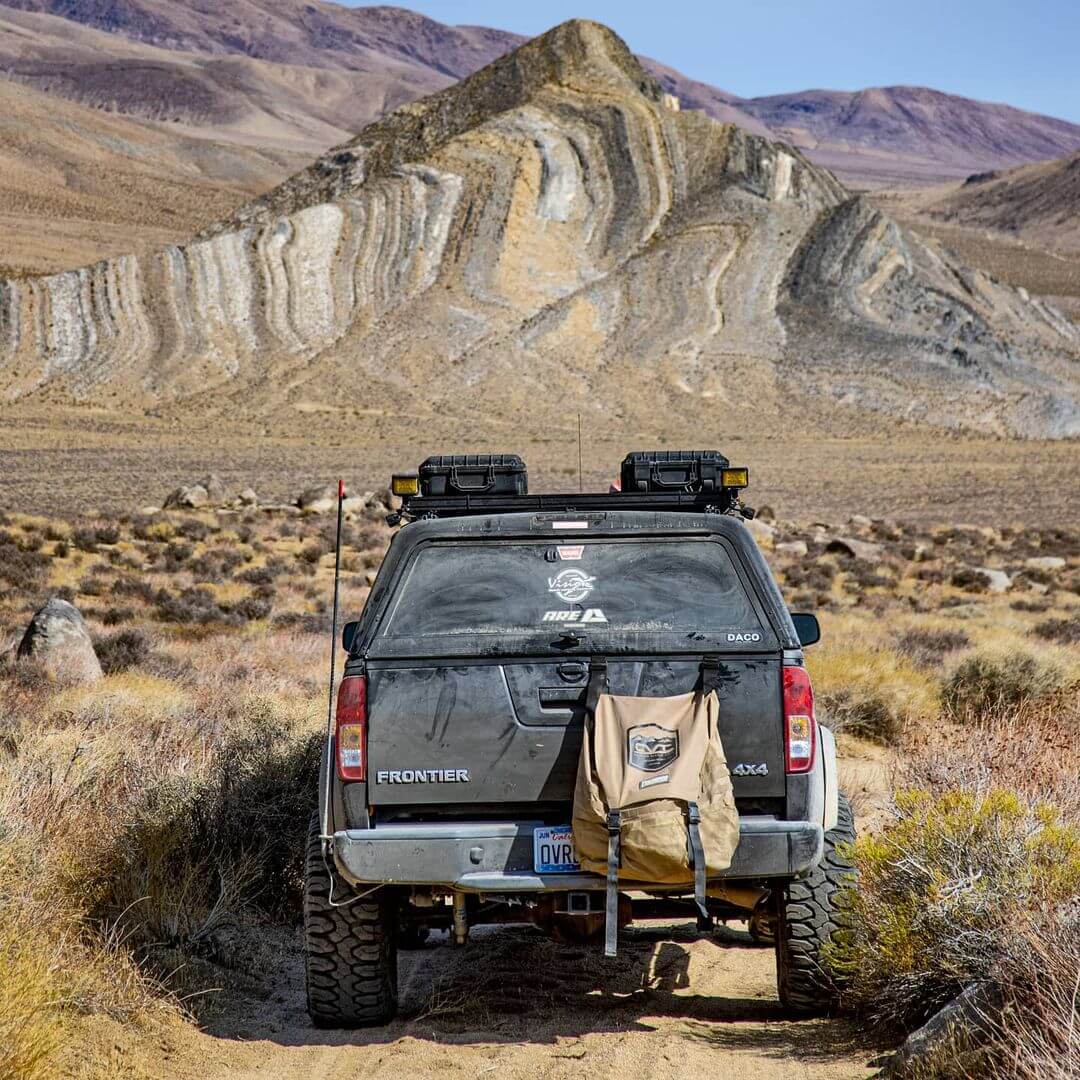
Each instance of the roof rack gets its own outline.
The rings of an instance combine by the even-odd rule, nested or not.
[[[728,513],[750,519],[754,517],[754,510],[739,504],[736,492],[715,491],[698,493],[634,492],[503,495],[425,496],[420,495],[404,497],[401,512],[391,515],[391,525],[405,519],[412,520],[512,513],[587,513],[613,511],[645,511],[713,514]]]
[[[753,519],[755,511],[740,504],[739,494],[748,484],[748,469],[731,466],[718,451],[684,451],[656,450],[631,452],[622,463],[619,483],[606,493],[528,494],[526,464],[517,454],[441,455],[427,458],[416,473],[394,475],[390,490],[403,499],[401,512],[389,515],[390,525],[409,520],[509,513],[551,513],[555,514],[637,510],[713,514],[726,513]]]

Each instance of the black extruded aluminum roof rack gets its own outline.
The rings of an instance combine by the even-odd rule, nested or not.
[[[660,492],[533,494],[519,495],[414,496],[404,498],[401,514],[408,519],[438,518],[515,513],[581,513],[615,511],[644,511],[698,513],[735,513],[751,518],[755,512],[738,504],[738,489],[722,489],[708,492]]]

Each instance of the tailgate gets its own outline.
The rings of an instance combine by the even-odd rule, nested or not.
[[[404,663],[368,661],[368,800],[373,806],[488,806],[495,810],[500,804],[569,803],[572,797],[583,728],[587,659],[524,658],[500,662]],[[754,774],[732,777],[737,798],[784,796],[785,788],[781,696],[780,657],[723,656],[719,674],[721,736],[730,769],[740,764],[754,767]],[[678,658],[608,658],[610,692],[617,694],[656,697],[687,693],[700,683],[700,657]]]

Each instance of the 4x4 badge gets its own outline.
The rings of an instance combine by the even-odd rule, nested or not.
[[[628,742],[628,762],[632,767],[642,771],[655,772],[663,769],[675,761],[679,754],[679,743],[678,732],[667,729],[655,724],[647,724],[630,728],[627,734]]]

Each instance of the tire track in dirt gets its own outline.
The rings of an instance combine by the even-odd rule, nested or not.
[[[643,923],[623,933],[619,956],[608,961],[596,945],[557,945],[530,927],[481,928],[463,951],[451,947],[440,933],[424,949],[400,953],[401,1016],[386,1028],[349,1032],[315,1030],[304,1011],[303,958],[299,939],[291,936],[265,951],[275,960],[260,978],[242,991],[229,991],[201,1030],[189,1025],[171,1043],[160,1065],[165,1080],[278,1080],[404,1080],[451,1077],[489,1077],[504,1080],[562,1080],[573,1077],[651,1080],[674,1077],[738,1080],[845,1080],[873,1075],[867,1063],[877,1052],[858,1028],[842,1020],[789,1020],[776,999],[772,950],[755,947],[743,931],[721,927],[712,938],[699,939],[692,924]]]

